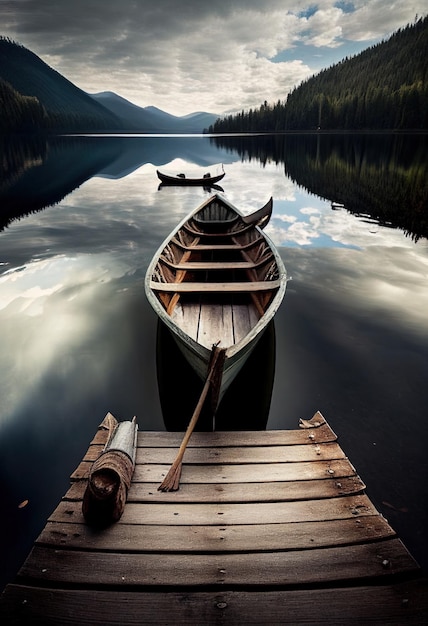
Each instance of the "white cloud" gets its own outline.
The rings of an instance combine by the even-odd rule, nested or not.
[[[397,29],[413,22],[416,15],[422,16],[427,13],[427,8],[426,3],[415,0],[411,0],[407,2],[400,0],[393,2],[385,2],[385,0],[372,0],[368,2],[364,0],[358,0],[353,3],[356,9],[353,13],[343,15],[341,22],[343,33],[343,37],[353,41],[369,41],[375,39],[385,39]]]
[[[338,40],[342,34],[342,30],[340,23],[344,13],[338,8],[331,7],[326,10],[321,9],[308,19],[307,23],[307,27],[309,31],[308,35],[303,37],[304,42],[318,47],[324,46],[335,47],[341,44]]]
[[[3,26],[3,34],[13,38],[32,50],[55,69],[77,85],[90,93],[111,90],[141,106],[154,105],[177,115],[203,110],[220,113],[258,106],[266,99],[270,101],[284,100],[291,88],[316,71],[296,56],[303,45],[338,49],[346,57],[346,41],[374,42],[426,12],[425,0],[389,3],[384,0],[353,1],[354,11],[346,12],[333,0],[321,0],[314,5],[309,2],[299,6],[289,0],[266,0],[263,4],[256,0],[218,0],[213,4],[192,0],[178,3],[174,0],[123,0],[119,3],[114,0],[78,0],[58,2],[51,0],[29,0],[25,2],[0,2],[0,22]],[[288,51],[289,62],[276,63],[271,60],[282,51]]]

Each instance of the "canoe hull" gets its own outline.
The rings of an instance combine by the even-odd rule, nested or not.
[[[180,231],[184,228],[195,215],[204,210],[210,210],[210,203],[218,202],[224,210],[235,213],[244,225],[249,223],[251,229],[255,232],[257,237],[269,251],[276,270],[276,281],[267,282],[266,290],[271,290],[273,294],[270,302],[263,314],[253,325],[243,338],[227,348],[219,397],[219,402],[248,359],[263,334],[265,329],[274,316],[283,298],[286,287],[286,272],[279,254],[267,235],[256,224],[251,224],[251,220],[222,197],[215,195],[187,216],[181,222],[162,244],[154,256],[147,270],[145,284],[147,298],[160,319],[170,331],[181,353],[201,380],[205,380],[207,374],[208,364],[211,353],[212,344],[197,341],[187,333],[167,311],[160,301],[156,289],[159,284],[154,282],[154,278],[159,259],[163,256],[171,241],[176,240]],[[178,289],[186,290],[187,284],[183,282],[178,285]],[[248,292],[252,292],[252,282],[246,282]],[[175,286],[161,283],[166,291]],[[265,283],[254,283],[263,289]],[[208,227],[216,222],[207,220]],[[265,224],[262,214],[259,219]],[[223,286],[227,291],[228,283]],[[176,267],[183,267],[179,263]],[[220,346],[227,345],[222,342]]]
[[[275,324],[273,319],[263,332],[260,339],[217,407],[214,420],[211,410],[211,404],[204,409],[198,420],[196,430],[208,431],[215,430],[264,430],[268,424],[275,372],[276,354]],[[203,384],[182,354],[172,334],[158,317],[156,339],[156,369],[160,406],[165,428],[169,431],[185,431],[199,398]]]
[[[193,178],[176,176],[167,174],[158,170],[157,171],[157,175],[159,179],[163,185],[177,186],[211,186],[217,183],[223,179],[226,173],[224,173],[214,176],[199,177]]]
[[[202,345],[183,337],[181,333],[177,332],[177,327],[167,324],[179,349],[183,356],[201,380],[205,380],[209,360],[211,352]],[[245,364],[264,332],[266,325],[262,327],[252,340],[243,345],[240,350],[229,355],[226,351],[226,357],[224,365],[219,397],[219,402]]]

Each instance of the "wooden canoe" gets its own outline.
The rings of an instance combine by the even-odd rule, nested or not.
[[[182,353],[201,380],[205,379],[213,345],[217,344],[226,350],[218,402],[239,372],[280,305],[286,289],[286,272],[279,253],[262,229],[269,220],[272,210],[272,198],[263,208],[246,217],[222,196],[217,194],[211,197],[185,218],[160,247],[148,267],[145,282],[147,298],[160,319],[170,331]]]
[[[164,185],[179,185],[202,186],[209,187],[222,180],[225,175],[224,169],[220,174],[213,175],[209,172],[207,172],[201,176],[190,176],[183,173],[178,173],[178,174],[157,170],[157,175],[158,177]]]

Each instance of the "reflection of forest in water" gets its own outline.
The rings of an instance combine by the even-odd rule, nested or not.
[[[173,138],[75,137],[23,138],[0,137],[0,199],[0,230],[14,219],[57,203],[91,177],[105,171],[109,178],[118,176],[113,164],[122,164],[125,173],[145,163],[167,163],[178,156],[202,165],[230,160],[226,155],[237,154],[244,159],[258,159],[262,164],[271,161],[284,164],[285,174],[312,193],[344,206],[350,213],[369,216],[381,223],[402,229],[416,241],[421,237],[428,238],[428,176],[428,135],[380,134],[305,134],[283,135],[251,135],[215,137],[204,142],[195,138]]]
[[[104,144],[97,144],[89,149],[83,138],[54,137],[50,138],[24,136],[19,138],[5,136],[0,139],[0,196],[1,200],[0,219],[0,230],[14,219],[34,212],[58,203],[66,196],[110,162],[113,156]]]
[[[313,193],[334,203],[343,204],[349,212],[359,215],[367,215],[383,224],[402,229],[415,240],[428,236],[428,135],[374,134],[342,135],[322,134],[293,135],[282,135],[219,137],[211,139],[215,144],[238,152],[242,158],[258,158],[263,164],[271,161],[284,164],[286,174],[295,182]]]
[[[23,135],[19,137],[13,136],[0,136],[0,231],[15,219],[60,202],[70,193],[92,177],[97,175],[107,178],[122,178],[147,163],[158,166],[166,164],[179,157],[204,168],[224,160],[227,155],[211,144],[207,138],[202,140],[199,136],[176,137],[126,136],[117,135],[109,136],[96,135],[88,136],[59,136],[39,137]]]

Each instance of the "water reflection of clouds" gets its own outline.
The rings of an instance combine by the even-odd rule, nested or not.
[[[292,201],[295,193],[295,187],[291,180],[285,177],[283,168],[271,163],[261,164],[258,160],[243,162],[237,161],[227,165],[225,178],[221,182],[228,200],[245,213],[249,213],[261,207],[273,196],[275,203],[279,199]]]
[[[120,229],[120,221],[147,231],[169,224],[170,228],[164,235],[168,233],[178,221],[216,191],[196,187],[165,187],[159,190],[159,180],[156,174],[156,165],[146,164],[122,178],[112,179],[95,177],[87,181],[66,198],[61,205],[61,212],[57,219],[61,224],[64,219],[70,224],[73,219],[81,226],[91,223],[91,212],[102,207],[102,219],[104,224],[109,221]],[[275,200],[294,201],[295,186],[284,174],[283,168],[274,164],[261,165],[259,161],[233,161],[225,166],[226,176],[221,182],[226,198],[246,214],[261,207],[272,195]],[[182,158],[178,158],[165,165],[165,169],[181,169],[189,171],[196,166]],[[77,214],[73,215],[73,207],[77,210]],[[100,220],[100,215],[96,214],[96,219]]]
[[[363,216],[359,217],[347,212],[346,209],[332,210],[330,203],[317,197],[312,197],[306,193],[298,191],[292,200],[275,199],[275,210],[271,221],[266,230],[277,246],[285,246],[342,247],[364,249],[371,245],[382,245],[387,247],[397,245],[411,247],[415,244],[400,230],[375,224]]]
[[[362,318],[379,319],[384,324],[415,334],[426,343],[428,335],[428,318],[426,314],[428,307],[428,242],[411,247],[392,246],[372,245],[363,250],[339,248],[281,248],[281,253],[289,273],[293,278],[293,282],[290,286],[291,290],[299,290],[299,283],[309,285],[311,289],[320,291],[323,298],[330,301],[333,310],[345,308],[358,314]]]
[[[87,206],[89,212],[92,208],[95,211],[102,210],[101,214],[96,213],[96,219],[111,223],[118,226],[121,221],[146,232],[158,226],[159,221],[170,222],[173,226],[181,215],[203,201],[207,195],[201,187],[169,187],[159,190],[159,180],[156,175],[154,165],[137,170],[125,178],[112,180],[97,178],[92,179],[74,193],[67,201],[67,206],[75,206],[80,212],[82,206]]]
[[[45,260],[34,261],[26,265],[8,270],[0,276],[0,309],[8,313],[8,308],[12,307],[14,315],[24,312],[32,316],[43,313],[44,304],[52,295],[61,291],[67,294],[65,300],[72,300],[76,290],[80,290],[85,286],[107,281],[121,276],[130,268],[119,263],[117,258],[113,259],[105,255],[78,255],[71,257],[62,255]]]
[[[95,312],[108,299],[110,309],[120,307],[121,296],[113,297],[127,288],[129,272],[133,269],[125,262],[121,262],[113,255],[102,254],[96,255],[80,254],[73,257],[61,256],[33,262],[6,272],[0,278],[0,319],[2,330],[2,350],[0,354],[0,370],[2,374],[2,403],[10,419],[24,405],[28,397],[38,386],[48,371],[60,368],[62,376],[66,378],[68,369],[75,361],[64,356],[71,352],[75,354],[88,349],[88,344],[99,332],[99,326],[104,324],[105,310],[100,318]],[[89,368],[92,383],[95,379],[97,369],[102,369],[97,358],[85,359],[85,366]]]
[[[2,235],[1,263],[6,270],[21,266],[25,268],[18,280],[18,273],[3,274],[2,301],[15,300],[29,312],[39,310],[42,301],[62,289],[65,280],[69,290],[71,284],[81,285],[89,268],[88,283],[103,275],[102,264],[106,263],[106,272],[116,276],[126,269],[131,274],[137,272],[143,273],[153,253],[179,220],[212,194],[199,187],[167,187],[159,191],[155,165],[147,164],[118,179],[93,178],[87,181],[66,198],[60,205],[29,216],[22,222],[13,224]],[[351,248],[365,250],[370,246],[381,246],[383,250],[395,245],[414,249],[414,243],[400,231],[381,227],[374,233],[371,225],[342,209],[333,211],[329,203],[300,189],[284,174],[283,167],[272,163],[262,164],[257,160],[228,162],[224,182],[225,196],[241,210],[249,212],[260,207],[270,196],[274,196],[274,212],[266,232],[278,246],[314,248]],[[181,158],[171,162],[177,166],[185,166],[187,162]],[[12,288],[14,280],[19,287],[15,292]],[[385,294],[393,292],[383,287]]]
[[[81,444],[79,459],[103,414],[110,410],[122,420],[137,414],[141,429],[163,429],[156,383],[155,351],[156,319],[145,298],[143,284],[144,272],[153,254],[178,221],[210,195],[201,188],[164,188],[159,191],[155,164],[148,163],[136,168],[134,157],[105,169],[103,177],[90,178],[56,205],[16,221],[0,233],[0,429],[2,442],[11,440],[17,467],[28,465],[27,443],[34,444],[34,477],[38,487],[47,483],[40,475],[40,459],[56,450],[56,473],[66,478],[75,466],[61,466],[62,459],[79,437]],[[414,243],[400,231],[375,226],[342,210],[332,211],[329,203],[304,191],[284,175],[284,165],[229,158],[225,165],[226,175],[222,183],[227,198],[245,213],[257,209],[274,196],[274,214],[266,230],[280,248],[289,276],[293,277],[276,318],[277,342],[277,384],[273,402],[276,429],[287,427],[284,414],[298,415],[303,402],[319,408],[320,398],[335,409],[343,405],[349,418],[362,414],[360,398],[369,396],[368,414],[389,415],[387,402],[393,379],[396,393],[393,410],[408,418],[408,404],[424,384],[428,330],[428,242]],[[403,370],[403,383],[388,376],[389,369]],[[52,509],[50,503],[40,519],[40,525]],[[364,429],[366,438],[372,437],[368,420]],[[419,417],[423,399],[417,405]]]

